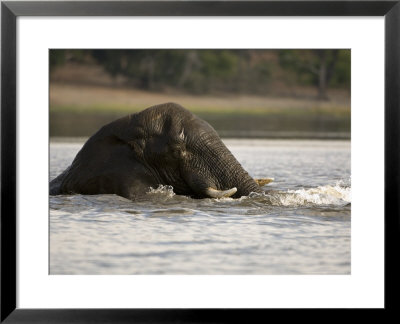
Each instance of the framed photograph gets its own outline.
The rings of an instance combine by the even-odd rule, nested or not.
[[[400,4],[396,1],[91,1],[56,1],[36,2],[4,1],[1,5],[2,44],[1,49],[1,142],[1,320],[8,323],[31,322],[230,322],[242,317],[262,316],[270,309],[394,309],[391,297],[398,282],[392,260],[398,251],[399,79]]]

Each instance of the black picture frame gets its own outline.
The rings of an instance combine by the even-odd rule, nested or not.
[[[16,138],[17,134],[16,115],[16,43],[17,39],[16,20],[18,16],[384,16],[385,22],[385,192],[385,311],[396,310],[397,305],[395,301],[399,281],[397,267],[390,263],[399,256],[399,234],[400,224],[399,217],[400,197],[399,193],[400,117],[399,111],[400,95],[400,0],[394,1],[149,1],[27,1],[2,1],[1,6],[1,241],[1,314],[0,321],[6,323],[129,323],[158,322],[156,323],[241,322],[245,318],[253,323],[258,318],[265,318],[266,309],[206,309],[21,309],[16,307],[17,294],[16,277],[16,238],[17,187],[16,178]],[[309,314],[301,311],[298,314]]]

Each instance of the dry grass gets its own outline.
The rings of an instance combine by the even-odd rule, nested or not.
[[[311,113],[316,112],[337,115],[350,115],[350,101],[320,101],[309,99],[279,98],[248,95],[228,95],[198,96],[183,94],[156,93],[97,85],[78,85],[52,82],[50,89],[50,107],[51,111],[91,112],[124,112],[129,113],[139,111],[150,106],[166,102],[175,102],[184,106],[195,113],[234,113],[257,114],[280,113],[286,114],[291,113]]]
[[[50,112],[113,113],[130,113],[142,110],[150,106],[166,102],[177,102],[195,113],[212,114],[277,114],[326,114],[334,116],[350,116],[350,99],[347,91],[331,89],[329,93],[331,101],[322,102],[312,99],[315,94],[315,88],[289,89],[291,93],[301,94],[302,98],[280,97],[271,97],[239,94],[198,96],[179,93],[156,93],[127,88],[126,84],[127,80],[110,77],[100,66],[93,64],[81,64],[71,62],[53,70],[51,74],[50,93]]]

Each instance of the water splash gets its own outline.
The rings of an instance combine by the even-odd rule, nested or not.
[[[218,203],[224,203],[236,205],[252,205],[253,203],[274,206],[286,206],[290,207],[303,206],[322,206],[326,205],[335,206],[344,206],[351,203],[351,187],[345,181],[339,181],[334,185],[328,185],[311,188],[303,188],[295,190],[279,191],[271,191],[264,193],[252,193],[248,196],[244,196],[239,199],[227,198],[207,199],[211,202]],[[153,198],[151,199],[173,201],[182,197],[175,194],[171,185],[159,185],[157,189],[151,188],[147,194],[147,197]],[[185,198],[190,200],[189,196]]]
[[[248,196],[239,198],[239,201],[244,205],[250,205],[254,204],[259,205],[297,207],[328,206],[344,206],[351,203],[351,187],[342,181],[338,181],[335,185],[328,185],[309,188],[303,188],[295,190],[290,189],[286,191],[277,190],[273,190],[262,193],[252,193]]]
[[[167,198],[171,198],[175,196],[175,194],[171,185],[159,185],[158,188],[155,189],[151,187],[150,188],[149,192],[147,192],[147,195]]]
[[[334,185],[328,185],[305,189],[305,188],[272,194],[270,198],[272,205],[285,206],[313,206],[328,205],[343,206],[351,203],[351,187],[347,187],[338,184]]]

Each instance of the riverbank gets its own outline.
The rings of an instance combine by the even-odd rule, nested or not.
[[[344,96],[333,94],[331,101],[319,101],[308,98],[282,98],[235,94],[231,95],[219,95],[199,96],[175,93],[158,93],[106,86],[82,84],[74,84],[62,82],[52,82],[50,86],[50,136],[88,136],[94,133],[101,126],[111,121],[131,113],[137,112],[153,105],[172,101],[180,104],[211,124],[222,137],[274,138],[291,138],[346,139],[350,138],[350,101]]]

